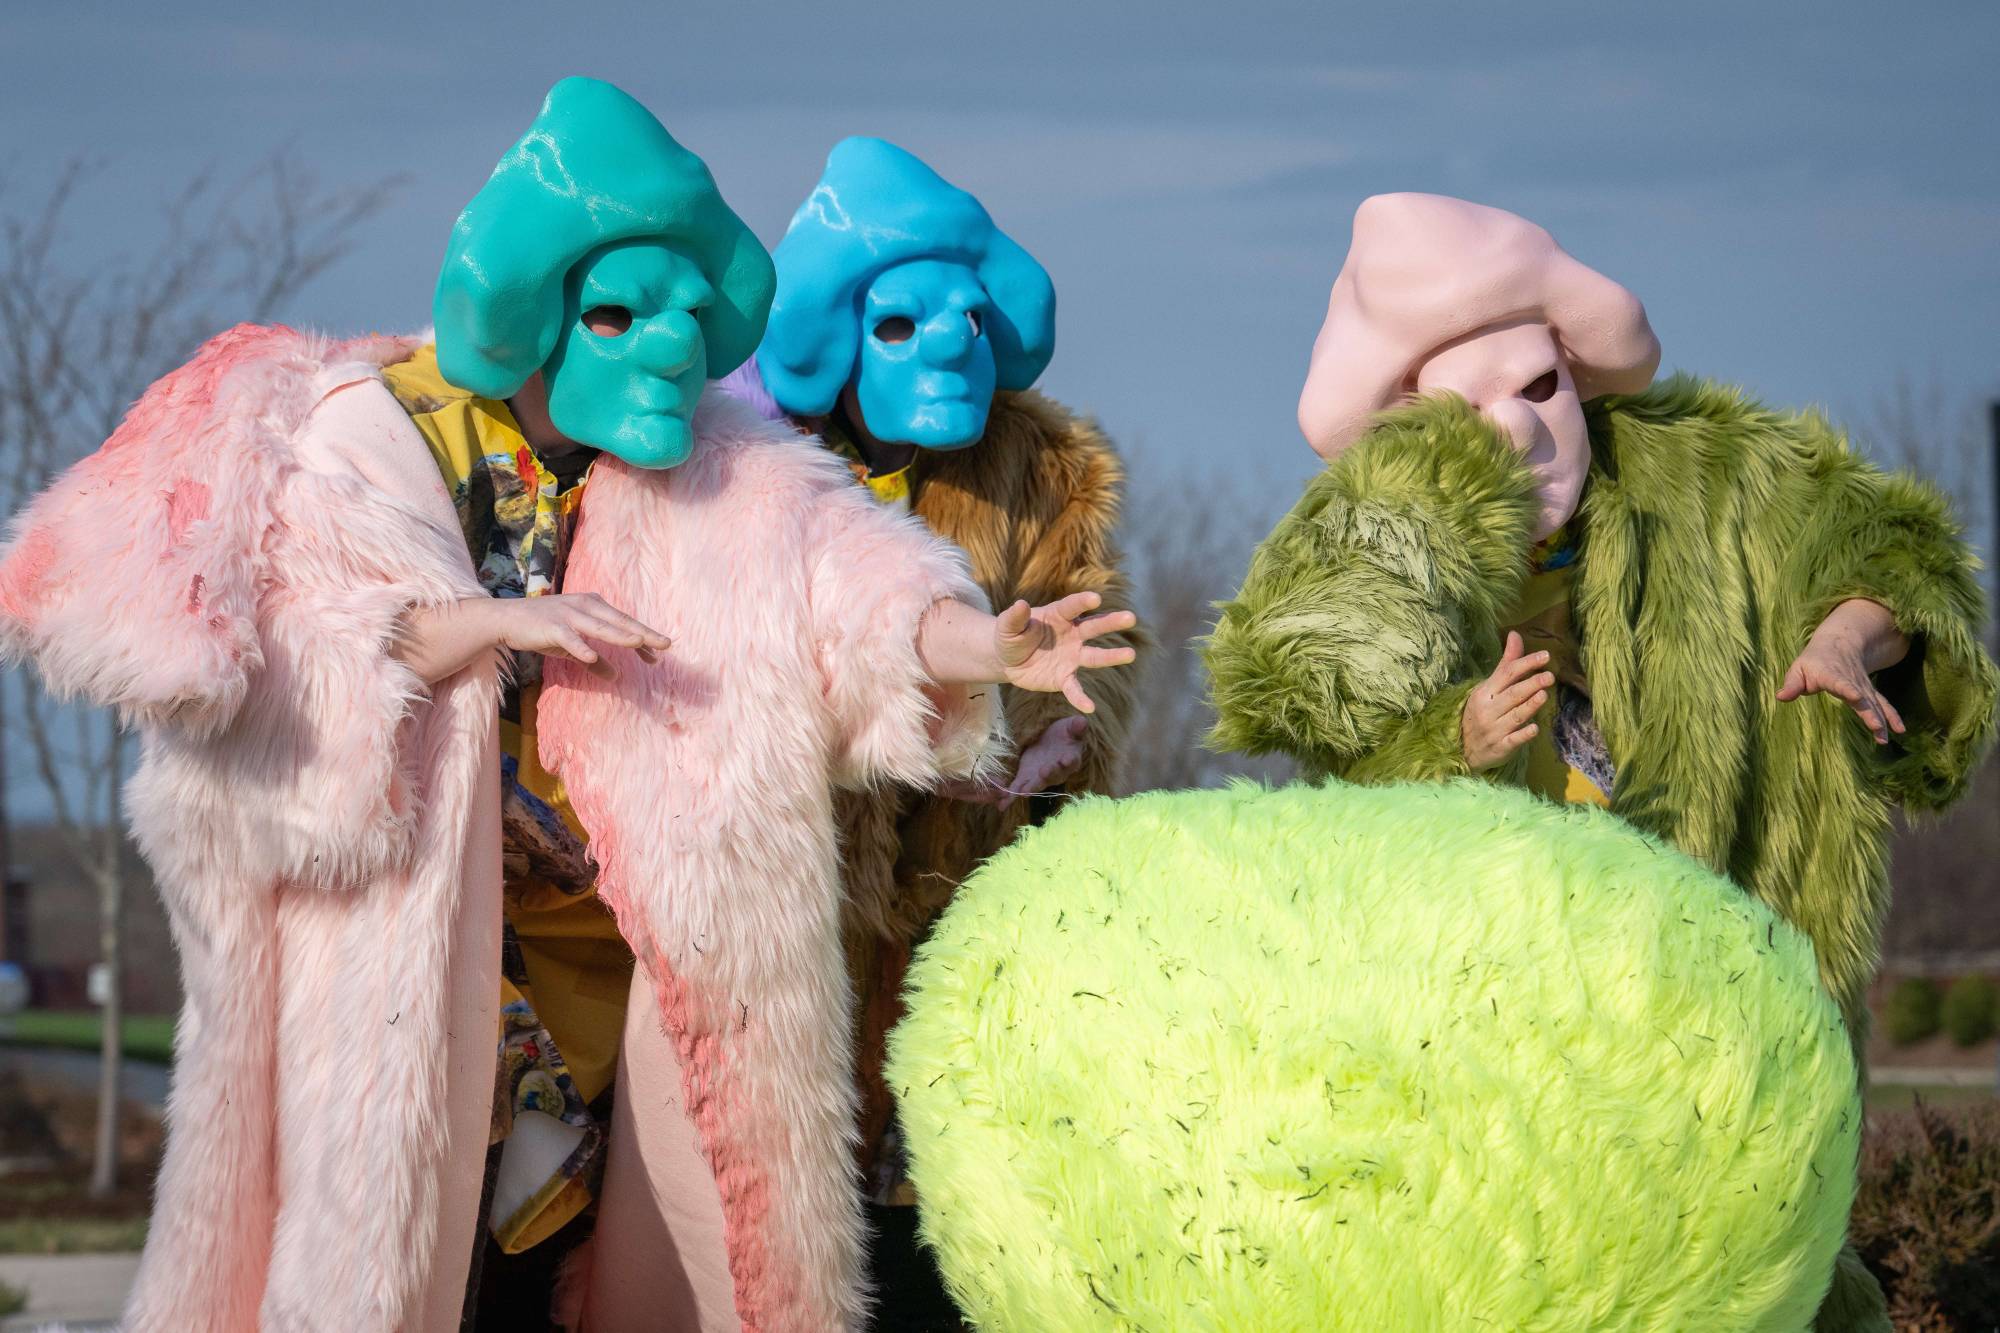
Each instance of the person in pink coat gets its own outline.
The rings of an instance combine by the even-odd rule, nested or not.
[[[627,1034],[627,1056],[651,1066],[621,1101],[622,1133],[689,1133],[725,1231],[730,1310],[700,1320],[775,1332],[860,1326],[860,1197],[849,1174],[853,1095],[831,796],[843,784],[936,782],[980,770],[1002,746],[990,682],[1082,693],[1078,670],[1124,659],[1089,640],[1131,623],[1076,598],[989,615],[958,551],[871,502],[834,457],[701,386],[756,344],[770,260],[722,204],[704,167],[616,88],[568,79],[494,177],[519,167],[617,234],[562,253],[550,225],[544,277],[453,309],[440,282],[439,362],[448,375],[476,352],[511,382],[466,384],[546,456],[598,449],[558,586],[495,598],[435,448],[389,384],[420,340],[331,341],[281,328],[236,327],[151,387],[109,441],[25,509],[0,564],[0,642],[62,692],[114,709],[145,738],[127,805],[172,920],[186,991],[155,1215],[124,1325],[131,1333],[455,1330],[465,1298],[493,1108],[503,871],[498,707],[505,659],[543,660],[539,757],[565,786],[656,1027]],[[653,270],[677,274],[617,329],[575,303],[598,283]],[[586,1327],[613,1330],[670,1323],[673,1254],[642,1259],[659,1298],[648,1318],[583,1303]],[[643,174],[645,188],[620,196],[607,161]],[[671,334],[693,347],[672,367],[656,358]],[[644,1149],[622,1157],[644,1194]],[[502,282],[506,266],[486,261],[472,278]]]

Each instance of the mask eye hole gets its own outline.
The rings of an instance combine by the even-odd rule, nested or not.
[[[1538,403],[1548,401],[1554,397],[1558,387],[1558,376],[1556,370],[1552,368],[1526,385],[1520,392],[1520,396],[1528,401]]]
[[[873,331],[874,336],[878,341],[889,344],[905,343],[914,335],[915,327],[913,320],[903,316],[890,316],[878,322]]]
[[[967,316],[973,337],[976,338],[980,336],[983,330],[983,321],[979,310],[967,310]]]
[[[617,338],[628,332],[633,322],[632,313],[628,308],[614,305],[600,305],[583,312],[581,322],[591,333],[608,338]]]

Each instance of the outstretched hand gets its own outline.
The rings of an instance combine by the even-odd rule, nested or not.
[[[436,683],[496,648],[567,658],[606,678],[612,669],[601,660],[601,645],[631,648],[649,663],[670,647],[670,638],[611,606],[595,594],[549,594],[531,598],[469,598],[443,606],[414,609],[404,617],[393,653],[428,683]]]
[[[1811,693],[1827,693],[1845,702],[1881,746],[1887,744],[1892,733],[1900,735],[1907,729],[1899,713],[1875,685],[1871,673],[1899,662],[1908,650],[1908,641],[1896,628],[1890,612],[1867,599],[1851,599],[1835,607],[1815,631],[1804,650],[1790,666],[1775,698],[1788,703]]]
[[[610,605],[595,593],[549,594],[537,597],[493,602],[502,617],[499,627],[499,642],[509,649],[573,659],[594,674],[608,678],[612,672],[599,653],[601,644],[629,648],[650,664],[672,644],[668,637]]]
[[[1135,651],[1129,646],[1110,648],[1093,645],[1095,639],[1134,628],[1138,617],[1128,610],[1081,618],[1101,605],[1100,594],[1085,590],[1033,609],[1024,599],[1016,602],[995,618],[995,645],[1007,684],[1044,693],[1060,691],[1079,712],[1090,715],[1096,707],[1078,682],[1078,671],[1123,665],[1134,661]]]
[[[1553,674],[1543,670],[1551,658],[1548,652],[1525,653],[1520,633],[1509,631],[1500,661],[1490,676],[1478,684],[1468,696],[1461,717],[1461,741],[1467,764],[1473,771],[1484,771],[1500,765],[1539,732],[1534,720],[1555,682]]]

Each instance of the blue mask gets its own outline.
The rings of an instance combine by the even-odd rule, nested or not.
[[[965,265],[943,260],[918,260],[885,270],[872,282],[863,301],[861,346],[854,384],[861,414],[868,432],[883,441],[912,443],[931,449],[958,449],[976,442],[983,433],[996,383],[995,357],[986,333],[989,301],[976,273]]]
[[[835,146],[820,183],[797,212],[775,255],[778,286],[757,360],[763,383],[782,410],[801,417],[826,416],[851,384],[867,431],[881,439],[946,450],[973,444],[982,436],[995,390],[1024,390],[1040,375],[1053,353],[1055,294],[1045,269],[996,227],[976,198],[944,181],[913,155],[880,139],[850,138]]]
[[[538,117],[458,218],[438,284],[433,307],[440,369],[447,381],[482,397],[509,398],[538,370],[545,371],[551,421],[564,435],[643,467],[670,467],[686,459],[692,444],[691,418],[706,378],[723,376],[749,357],[762,334],[774,281],[770,256],[723,201],[703,161],[679,145],[643,106],[609,83],[570,77],[552,88]],[[631,327],[615,335],[593,333],[580,322],[595,307],[621,307]]]

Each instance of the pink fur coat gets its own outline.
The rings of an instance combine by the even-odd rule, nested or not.
[[[241,326],[149,389],[107,445],[64,475],[20,516],[0,570],[0,644],[37,665],[53,689],[117,709],[145,738],[127,809],[171,915],[186,987],[155,1217],[125,1326],[133,1333],[454,1328],[474,1232],[495,1057],[500,890],[495,662],[426,688],[388,652],[406,609],[481,595],[441,479],[377,374],[410,344],[381,338],[339,346],[286,330]],[[859,1202],[847,1173],[853,1111],[830,790],[835,783],[924,782],[973,768],[1000,743],[989,698],[931,687],[913,646],[917,617],[939,597],[980,600],[956,552],[870,504],[835,460],[716,394],[698,412],[696,455],[668,473],[599,463],[571,559],[570,591],[594,590],[674,637],[658,666],[617,653],[615,682],[553,669],[540,707],[543,751],[591,832],[602,890],[656,991],[722,1203],[738,1311],[747,1329],[816,1331],[856,1326],[861,1311]]]

